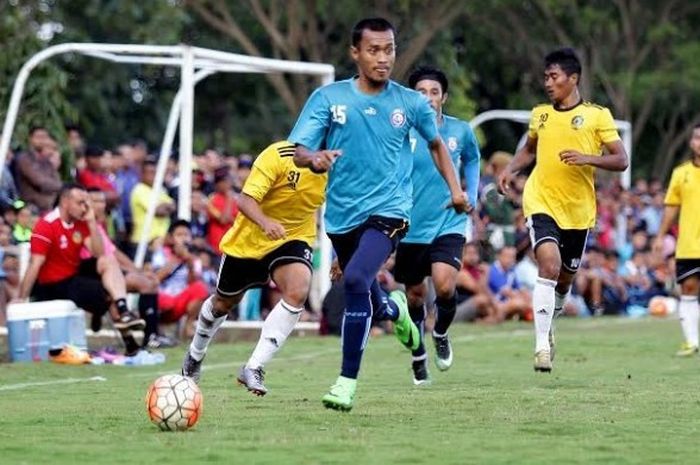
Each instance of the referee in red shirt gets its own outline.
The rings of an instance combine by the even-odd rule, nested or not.
[[[128,311],[126,300],[126,290],[123,275],[116,276],[100,259],[105,251],[86,189],[76,184],[70,184],[63,187],[60,193],[58,206],[38,221],[33,229],[30,243],[31,255],[29,266],[20,286],[19,299],[26,300],[30,294],[37,300],[70,299],[79,307],[91,313],[101,316],[109,310],[115,326],[120,332],[126,346],[127,355],[133,355],[140,349],[132,334],[132,330],[143,329],[145,322]],[[81,261],[80,252],[83,246],[87,247],[98,260],[91,270]]]

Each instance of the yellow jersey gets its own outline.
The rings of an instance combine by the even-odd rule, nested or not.
[[[591,166],[570,166],[561,161],[559,156],[560,152],[569,149],[588,155],[602,155],[603,145],[620,139],[612,115],[608,109],[588,102],[583,102],[573,108],[563,111],[557,110],[550,104],[543,104],[535,107],[532,111],[528,133],[529,137],[537,140],[536,157],[536,164],[525,185],[523,196],[523,210],[526,217],[540,213],[546,214],[553,218],[561,229],[589,229],[595,225],[596,211],[596,200],[594,182],[595,168]]]
[[[665,199],[665,205],[680,207],[679,222],[679,235],[676,247],[676,259],[700,259],[700,213],[700,167],[694,165],[692,161],[688,161],[674,168]]]
[[[328,177],[327,173],[316,174],[307,168],[299,168],[293,163],[294,145],[286,141],[270,144],[256,159],[250,174],[243,187],[242,193],[251,197],[259,203],[264,214],[284,227],[287,237],[279,240],[269,240],[261,228],[242,213],[237,216],[232,227],[226,232],[220,243],[220,248],[225,254],[239,258],[260,259],[284,243],[293,240],[301,240],[313,247],[316,236],[316,212],[325,200],[325,191]]]

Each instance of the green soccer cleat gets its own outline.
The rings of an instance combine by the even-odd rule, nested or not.
[[[683,343],[680,349],[676,352],[676,356],[679,357],[690,357],[695,355],[699,352],[698,346],[695,346],[687,342]]]
[[[389,298],[395,302],[399,309],[399,316],[394,323],[394,332],[401,344],[411,351],[416,350],[420,344],[420,331],[411,318],[408,309],[408,305],[406,295],[402,290],[396,290],[389,293]]]
[[[352,409],[355,395],[357,380],[340,376],[339,376],[335,384],[331,387],[329,392],[323,396],[322,401],[323,405],[327,408],[347,412]]]

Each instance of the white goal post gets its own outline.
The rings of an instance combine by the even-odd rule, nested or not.
[[[530,120],[531,111],[527,110],[506,110],[501,109],[497,110],[490,110],[479,114],[469,122],[473,130],[488,121],[497,120],[505,120],[528,124]],[[617,127],[621,134],[622,141],[629,158],[629,164],[627,169],[621,173],[621,181],[623,188],[628,189],[631,185],[632,146],[632,126],[629,121],[619,120],[614,120]],[[524,135],[517,147],[524,143]]]
[[[172,104],[160,153],[157,170],[143,234],[138,245],[135,261],[137,266],[142,267],[148,243],[148,238],[174,139],[179,119],[179,135],[180,175],[178,217],[189,220],[191,215],[191,181],[194,86],[209,75],[220,72],[233,73],[283,73],[313,75],[319,78],[322,86],[335,80],[335,68],[329,64],[289,61],[249,56],[186,45],[163,46],[154,45],[82,43],[65,43],[48,47],[32,56],[21,68],[14,84],[0,139],[0,166],[4,166],[26,82],[32,70],[45,60],[60,54],[76,53],[117,63],[138,64],[179,67],[181,71],[180,88]],[[319,221],[319,240],[320,267],[314,278],[311,301],[314,308],[320,308],[322,298],[330,287],[329,277],[332,253],[332,248],[324,230],[323,221]]]

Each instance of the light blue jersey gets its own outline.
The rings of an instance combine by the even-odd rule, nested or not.
[[[413,205],[408,234],[401,242],[427,244],[432,243],[437,237],[449,234],[465,234],[468,218],[467,214],[458,214],[452,209],[444,208],[451,202],[451,195],[447,185],[434,164],[427,142],[413,131],[410,133],[410,144],[413,155],[412,183]],[[468,199],[472,206],[476,205],[480,166],[480,153],[478,143],[472,130],[467,122],[443,114],[443,123],[439,128],[439,132],[446,146],[452,160],[456,176],[460,179],[458,167],[462,170],[463,178],[466,182]]]
[[[292,143],[302,145],[312,150],[342,150],[342,154],[335,162],[330,171],[327,189],[325,221],[328,233],[342,234],[360,225],[372,215],[379,215],[391,218],[409,219],[411,206],[410,192],[405,188],[403,171],[407,165],[401,162],[410,129],[415,127],[423,139],[432,141],[438,137],[435,113],[430,106],[425,96],[389,80],[381,93],[374,95],[363,94],[357,86],[356,78],[330,84],[318,89],[309,98],[288,139]]]

